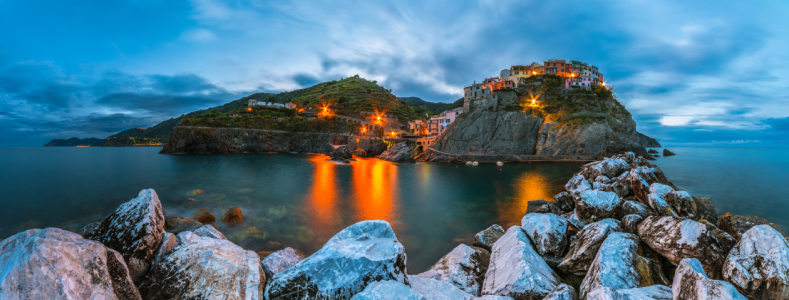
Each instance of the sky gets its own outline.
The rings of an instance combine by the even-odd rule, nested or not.
[[[597,66],[638,124],[638,130],[669,146],[712,146],[789,147],[789,1],[612,1],[460,1],[345,1],[155,0],[74,1],[0,0],[0,105],[0,146],[40,146],[54,138],[103,138],[128,128],[147,127],[191,111],[216,106],[256,92],[282,92],[358,74],[391,89],[396,96],[415,96],[433,102],[452,102],[462,97],[462,87],[516,65],[557,58],[578,60]]]

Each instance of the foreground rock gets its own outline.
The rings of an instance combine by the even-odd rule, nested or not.
[[[392,280],[388,280],[386,281],[381,281],[373,282],[366,286],[364,290],[350,298],[354,300],[427,300],[424,296],[414,291],[408,286],[400,282]]]
[[[639,232],[638,231],[637,227],[644,218],[642,216],[634,214],[630,214],[623,217],[622,220],[623,231],[629,233],[636,234]]]
[[[574,288],[566,284],[562,283],[554,288],[543,300],[578,300],[577,294]]]
[[[121,254],[95,241],[84,239],[78,234],[54,228],[32,229],[13,235],[0,243],[0,299],[133,299],[141,299],[140,295],[133,283]]]
[[[718,224],[719,220],[717,210],[714,205],[714,204],[710,198],[693,196],[694,201],[696,204],[697,214],[694,220],[698,221],[702,220],[706,220],[713,224]]]
[[[669,186],[663,184],[657,183],[653,183],[649,189],[649,194],[647,200],[647,204],[657,216],[667,216],[678,217],[679,215],[669,203],[666,199],[671,193],[675,192],[674,189]]]
[[[653,183],[659,183],[672,186],[661,170],[655,166],[645,165],[647,166],[641,166],[631,169],[629,177],[634,195],[635,195],[639,202],[649,205],[649,201],[650,187]]]
[[[785,237],[787,237],[786,233],[784,232],[774,224],[758,216],[746,216],[732,215],[728,213],[721,217],[717,227],[728,233],[738,241],[741,240],[742,236],[745,232],[758,225],[768,225]]]
[[[768,225],[758,225],[743,233],[742,238],[730,252],[724,265],[723,274],[724,279],[734,285],[738,290],[751,299],[789,299],[789,245],[783,235]]]
[[[713,279],[720,279],[722,267],[727,255],[736,242],[731,236],[713,226],[686,219],[675,217],[648,217],[638,225],[638,234],[647,245],[676,265],[684,258],[697,258],[704,267],[706,273]]]
[[[266,281],[259,258],[255,252],[245,250],[227,240],[204,237],[199,236],[192,232],[185,231],[177,235],[178,245],[150,270],[139,286],[140,294],[145,299],[261,299],[261,293]]]
[[[413,291],[423,296],[428,300],[473,300],[473,296],[459,289],[455,286],[446,282],[444,282],[428,278],[421,278],[412,276],[408,278]]]
[[[205,237],[217,239],[222,239],[226,240],[227,238],[213,226],[211,225],[205,225],[193,231],[196,235],[203,237]]]
[[[588,190],[592,190],[592,186],[589,183],[584,176],[579,174],[580,175],[576,175],[569,180],[565,186],[568,193],[572,196],[577,198],[582,193]]]
[[[197,211],[193,217],[193,219],[194,219],[203,224],[211,224],[215,222],[217,218],[206,209],[205,208],[201,208],[201,209]]]
[[[541,255],[546,255],[563,256],[566,252],[569,243],[567,234],[568,224],[567,220],[557,215],[550,213],[528,214],[523,217],[521,223],[521,227],[533,243],[536,251]]]
[[[295,265],[307,257],[303,252],[294,249],[288,246],[287,248],[274,252],[261,260],[262,266],[267,278],[273,278],[273,276]]]
[[[710,279],[707,276],[700,262],[696,259],[683,259],[679,264],[676,270],[672,287],[674,299],[683,299],[706,300],[720,299],[731,300],[746,300],[746,298],[738,292],[736,288],[728,282]]]
[[[409,146],[405,143],[398,143],[393,146],[382,153],[378,158],[380,159],[398,163],[412,163],[416,161],[411,155],[413,147]]]
[[[433,266],[427,271],[412,277],[428,278],[449,283],[461,290],[472,295],[479,296],[480,292],[488,266],[490,258],[490,252],[484,249],[474,247],[470,247],[464,244],[460,244],[449,253],[443,257]]]
[[[503,228],[499,224],[494,224],[488,228],[476,234],[473,242],[473,246],[482,248],[490,251],[494,243],[503,236],[505,232]]]
[[[177,234],[184,231],[193,231],[205,225],[204,224],[192,218],[176,216],[165,219],[165,229],[167,233]]]
[[[334,161],[343,162],[347,163],[351,161],[352,157],[352,153],[351,151],[347,149],[345,145],[336,148],[329,154],[330,158],[330,160]]]
[[[578,216],[583,222],[588,223],[596,222],[608,218],[614,217],[614,214],[621,210],[622,201],[616,193],[593,190],[588,190],[580,194],[576,204],[576,212]]]
[[[602,287],[625,290],[654,285],[664,285],[669,284],[663,273],[659,262],[640,255],[639,240],[636,235],[616,232],[610,234],[602,244],[583,281],[580,288],[581,299],[587,299],[587,295],[593,291]],[[617,298],[595,298],[599,299],[619,299]]]
[[[585,227],[577,234],[577,238],[571,243],[569,251],[559,265],[558,268],[564,272],[571,273],[579,276],[583,276],[587,273],[601,246],[606,239],[611,233],[624,231],[619,221],[612,219],[606,219],[601,221],[589,224]]]
[[[556,274],[536,252],[526,234],[517,226],[512,226],[493,246],[490,262],[485,278],[482,290],[482,295],[490,295],[509,296],[515,299],[542,299],[561,282]]]
[[[661,285],[653,285],[653,286],[629,289],[621,289],[621,290],[605,287],[597,289],[589,293],[587,300],[672,300],[672,291],[669,287]]]
[[[136,198],[120,205],[113,213],[84,232],[83,236],[88,239],[96,240],[108,247],[121,253],[128,267],[130,276],[137,284],[149,267],[155,251],[159,245],[165,232],[164,225],[164,217],[158,196],[153,189],[141,190]]]
[[[392,280],[407,284],[406,271],[406,256],[403,246],[398,241],[389,224],[384,221],[363,221],[344,229],[329,240],[319,251],[292,267],[276,275],[270,280],[265,293],[267,299],[349,299],[355,294],[362,291],[371,281]]]
[[[221,219],[224,223],[231,224],[237,224],[243,222],[243,217],[242,212],[239,208],[235,207],[231,207],[221,218]]]

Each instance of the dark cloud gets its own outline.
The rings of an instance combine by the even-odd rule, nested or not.
[[[314,76],[308,74],[301,73],[294,75],[292,78],[299,86],[304,87],[309,87],[321,82],[322,82],[322,80]]]
[[[764,120],[764,123],[770,126],[772,130],[780,132],[782,134],[787,134],[788,131],[789,133],[789,118],[771,118],[773,119],[768,119]]]

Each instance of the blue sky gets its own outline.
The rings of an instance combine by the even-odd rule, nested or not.
[[[0,2],[0,104],[0,146],[39,146],[54,138],[87,137],[102,138],[128,128],[149,126],[184,113],[225,103],[251,93],[285,91],[356,74],[379,82],[399,96],[417,96],[429,101],[451,102],[462,97],[462,87],[514,65],[555,58],[580,60],[598,66],[636,120],[639,130],[671,146],[789,146],[789,4],[785,1],[762,1],[758,4],[735,1],[390,1],[246,1],[196,0],[66,1],[6,0]]]

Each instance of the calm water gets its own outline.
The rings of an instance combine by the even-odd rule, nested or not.
[[[325,156],[285,154],[190,155],[158,155],[159,148],[0,148],[0,239],[28,228],[80,226],[103,218],[120,204],[134,197],[142,188],[154,188],[159,195],[167,216],[192,216],[200,208],[206,208],[219,217],[232,205],[242,209],[245,222],[235,226],[216,223],[229,239],[252,251],[275,250],[290,246],[310,254],[341,229],[362,220],[383,219],[390,222],[407,251],[409,271],[413,273],[424,271],[460,242],[470,243],[473,234],[494,223],[504,226],[519,224],[530,199],[550,199],[579,168],[581,164],[557,164],[481,165],[476,167],[450,164],[395,164],[375,159],[363,159],[346,166],[325,161]],[[715,201],[719,213],[753,214],[762,216],[788,229],[789,199],[784,193],[789,169],[789,148],[671,148],[677,155],[655,161],[675,184],[688,190],[691,194],[710,197]],[[190,193],[199,188],[205,193],[195,196]]]
[[[341,229],[362,220],[383,219],[390,222],[407,251],[409,272],[423,272],[460,242],[471,242],[473,234],[495,223],[505,226],[519,224],[529,200],[550,198],[561,190],[569,177],[579,169],[580,164],[524,164],[499,167],[492,165],[471,166],[448,164],[395,164],[375,159],[363,159],[346,166],[325,161],[325,156],[286,154],[186,155],[158,155],[159,148],[0,148],[0,239],[29,228],[80,226],[102,219],[122,203],[134,197],[142,188],[154,188],[158,193],[166,215],[190,217],[203,206],[219,217],[232,205],[242,209],[245,222],[234,227],[217,222],[221,231],[231,240],[250,250],[275,250],[290,246],[311,254]],[[204,194],[192,195],[194,189],[202,189]]]

